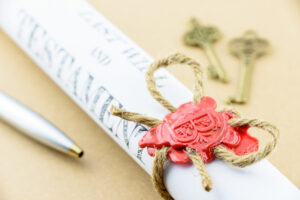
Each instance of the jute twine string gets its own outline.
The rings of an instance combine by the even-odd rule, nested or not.
[[[150,92],[150,93],[154,99],[155,99],[166,108],[170,111],[172,112],[176,112],[177,108],[172,105],[169,101],[164,98],[158,90],[156,84],[154,77],[154,72],[160,68],[163,67],[168,67],[169,65],[176,64],[185,64],[189,66],[193,69],[195,77],[194,94],[193,101],[195,104],[200,103],[201,99],[203,95],[203,73],[201,70],[199,63],[192,59],[181,54],[177,53],[177,54],[172,55],[162,59],[156,61],[152,64],[150,66],[146,74],[146,77],[147,87]]]
[[[232,126],[242,126],[246,125],[250,127],[255,127],[264,130],[272,136],[272,140],[257,152],[242,156],[238,156],[221,145],[216,146],[213,150],[216,157],[223,160],[232,165],[240,167],[244,167],[252,164],[266,157],[276,146],[279,135],[278,129],[273,125],[267,122],[256,119],[242,119],[237,112],[233,111],[236,117],[237,118],[227,121]],[[180,53],[177,53],[157,61],[151,64],[146,74],[147,87],[152,97],[158,101],[159,103],[172,112],[176,112],[177,108],[172,105],[169,101],[164,98],[158,90],[154,78],[154,72],[160,68],[175,64],[183,64],[189,66],[193,69],[195,76],[195,81],[193,103],[200,103],[203,93],[203,73],[198,63],[194,60]],[[152,181],[157,191],[164,200],[172,200],[172,197],[164,184],[164,165],[167,159],[169,147],[165,147],[157,150],[156,155],[155,153],[152,174]],[[140,114],[126,111],[113,106],[112,105],[111,112],[112,114],[120,117],[126,120],[132,121],[144,124],[150,127],[157,126],[163,122],[160,120]],[[204,161],[194,149],[187,147],[186,150],[193,164],[198,170],[202,180],[202,186],[207,191],[211,191],[213,183],[206,169]],[[222,110],[218,111],[222,113]]]

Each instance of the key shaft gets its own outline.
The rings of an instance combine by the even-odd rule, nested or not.
[[[209,61],[210,65],[208,66],[209,74],[211,78],[218,79],[223,82],[228,82],[228,79],[223,67],[220,61],[211,45],[211,44],[207,43],[209,44],[203,45],[203,48]]]

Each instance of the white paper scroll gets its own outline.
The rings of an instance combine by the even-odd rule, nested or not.
[[[0,26],[47,74],[139,164],[144,169],[151,175],[151,171],[153,158],[149,156],[145,150],[138,147],[138,141],[145,133],[147,127],[112,116],[109,112],[111,104],[133,111],[160,118],[169,112],[153,99],[147,91],[144,76],[147,66],[152,62],[152,58],[121,32],[98,12],[83,0],[0,0]],[[264,199],[280,200],[284,199],[293,200],[300,199],[298,189],[266,160],[252,166],[242,169],[230,166],[221,161],[216,160],[206,166],[214,182],[214,189],[208,193],[202,189],[201,180],[197,170],[191,165],[182,165],[170,164],[166,170],[165,182],[172,196],[178,200],[194,200],[198,199],[223,200],[243,200]],[[161,69],[156,75],[158,85],[164,96],[177,106],[192,99],[192,93],[166,71]]]

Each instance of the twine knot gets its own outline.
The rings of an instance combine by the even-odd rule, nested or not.
[[[165,58],[158,60],[151,64],[146,74],[147,87],[152,97],[171,112],[162,120],[136,113],[131,112],[112,106],[111,113],[126,120],[132,121],[143,124],[151,128],[140,141],[139,144],[142,148],[147,147],[148,153],[154,157],[152,176],[152,181],[157,191],[163,199],[168,200],[173,199],[167,190],[164,184],[164,164],[168,157],[174,162],[181,163],[192,162],[199,172],[202,180],[202,186],[206,191],[210,191],[213,186],[212,180],[205,167],[205,162],[210,162],[215,157],[221,159],[234,166],[245,167],[254,163],[266,157],[275,148],[279,135],[278,129],[273,125],[267,122],[256,119],[242,119],[237,112],[230,110],[223,110],[216,112],[216,103],[211,97],[203,97],[203,73],[198,62],[180,53],[176,53]],[[154,78],[154,72],[162,67],[166,67],[174,64],[183,64],[189,66],[193,69],[195,77],[194,94],[193,101],[182,105],[177,109],[166,99],[161,94],[158,90]],[[247,130],[251,127],[255,127],[264,130],[272,136],[272,140],[267,143],[263,148],[258,148],[258,140],[248,135]]]

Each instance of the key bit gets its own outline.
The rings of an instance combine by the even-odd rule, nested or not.
[[[233,97],[229,97],[226,102],[229,104],[232,103],[243,104],[247,102],[249,95],[250,86],[251,80],[251,76],[254,63],[256,59],[261,57],[269,52],[270,48],[269,42],[265,39],[257,37],[259,36],[255,32],[250,30],[245,32],[242,37],[231,40],[228,45],[229,50],[232,55],[240,59],[241,65],[240,78],[237,93],[237,95]]]
[[[186,33],[183,38],[183,40],[186,45],[199,47],[204,50],[208,58],[210,65],[208,66],[208,70],[210,77],[214,79],[218,79],[223,82],[228,82],[228,79],[226,74],[219,59],[216,54],[212,46],[213,42],[214,43],[221,38],[221,34],[217,27],[211,26],[205,26],[201,24],[194,18],[191,21],[192,26],[191,30]]]

